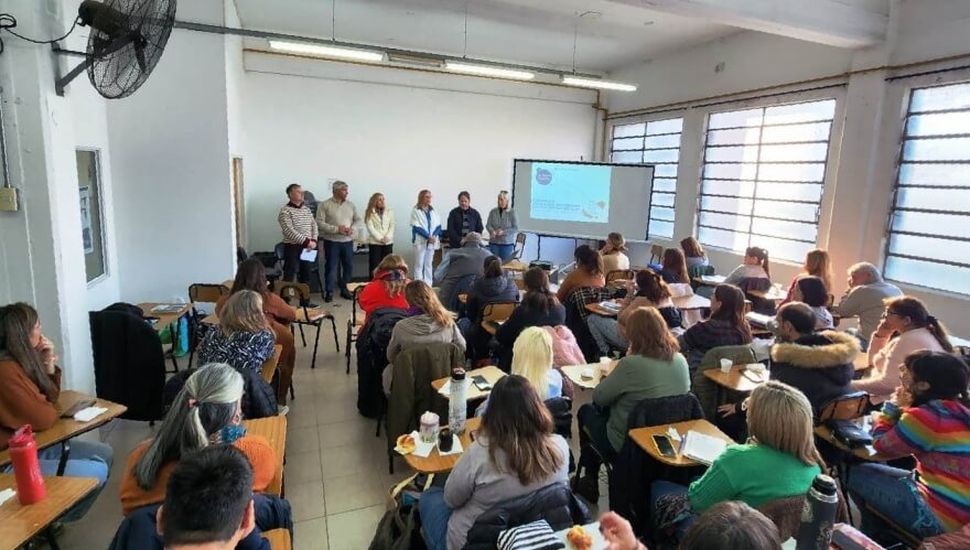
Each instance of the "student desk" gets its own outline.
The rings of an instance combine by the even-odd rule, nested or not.
[[[243,424],[248,434],[261,436],[267,440],[276,453],[277,463],[277,469],[276,474],[264,492],[271,495],[283,496],[283,472],[285,452],[287,419],[284,415],[257,419],[244,420]]]
[[[442,473],[451,471],[462,455],[465,450],[467,450],[473,441],[472,433],[479,428],[481,421],[481,417],[474,417],[466,420],[464,433],[460,437],[463,452],[441,456],[438,452],[436,445],[427,457],[420,457],[416,456],[412,453],[403,456],[407,464],[416,471],[422,473]]]
[[[189,313],[193,307],[193,303],[177,304],[173,304],[148,302],[149,303],[139,303],[138,306],[142,311],[145,318],[157,318],[154,328],[157,332],[161,332],[166,328],[176,323],[183,316]],[[158,312],[152,310],[159,306],[177,306],[181,306],[177,311],[167,312]]]
[[[700,286],[716,286],[723,283],[726,279],[726,277],[721,275],[703,275],[705,276],[696,277],[692,278],[692,282]]]
[[[671,299],[674,306],[683,311],[698,310],[710,308],[710,299],[700,295],[692,294],[692,295],[677,297]],[[589,312],[606,317],[615,317],[619,314],[615,311],[603,308],[598,303],[589,303],[584,306]]]
[[[654,459],[663,464],[678,467],[704,466],[703,464],[686,457],[679,453],[673,458],[665,457],[660,454],[653,440],[653,435],[666,435],[669,427],[673,427],[683,438],[690,430],[721,439],[730,445],[736,443],[711,423],[704,419],[698,419],[669,424],[633,429],[627,433],[635,443]],[[677,445],[672,441],[672,445]]]
[[[288,529],[274,529],[262,532],[262,537],[268,541],[272,550],[291,550],[292,546],[291,538]]]
[[[529,269],[528,265],[518,260],[511,260],[502,266],[504,270],[509,271],[523,273]]]
[[[95,429],[107,423],[122,414],[127,410],[126,406],[101,399],[97,399],[93,406],[107,408],[106,412],[87,422],[80,422],[70,418],[59,418],[52,427],[34,434],[38,451],[60,443],[64,449],[58,471],[61,475],[69,457],[70,447],[69,440],[75,437]],[[64,390],[60,394],[55,406],[58,411],[63,411],[67,410],[80,400],[93,398],[82,393],[70,390]],[[9,451],[5,450],[0,453],[0,467],[7,465],[11,462]]]
[[[43,476],[46,489],[46,498],[34,504],[25,506],[20,504],[16,495],[0,505],[0,550],[15,550],[46,529],[61,516],[97,487],[98,481],[94,478]],[[16,488],[15,477],[11,474],[0,474],[0,490]],[[57,545],[52,533],[49,529],[46,535],[52,548],[57,549]]]
[[[306,313],[302,307],[292,307],[295,313],[296,317],[295,323],[312,323],[326,316],[330,313],[321,308],[307,308]],[[220,318],[215,312],[204,317],[201,322],[205,324],[216,326],[220,324]]]
[[[787,298],[787,291],[774,286],[764,291],[759,291],[751,290],[747,292],[747,294],[766,300],[778,302]]]
[[[813,432],[816,436],[842,451],[847,453],[851,453],[855,457],[865,461],[876,462],[881,462],[887,459],[879,455],[872,445],[868,445],[852,449],[837,440],[829,427],[823,424],[815,427]]]
[[[565,366],[559,369],[573,384],[582,389],[595,389],[603,379],[607,377],[615,368],[618,362],[616,359],[607,363],[596,363]],[[582,371],[588,368],[593,370],[593,378],[589,379],[582,378]]]
[[[717,397],[716,401],[718,405],[723,404],[724,400],[724,391],[728,390],[741,393],[749,393],[756,387],[766,381],[768,377],[767,369],[763,373],[757,374],[751,370],[746,368],[747,364],[742,366],[733,366],[729,373],[724,373],[718,368],[714,368],[703,371],[704,376],[715,383],[717,386]]]
[[[489,335],[495,336],[499,327],[504,324],[505,320],[499,321],[491,321],[483,320],[480,325]]]
[[[494,384],[507,374],[494,365],[466,371],[466,380],[470,380],[475,376],[483,376],[490,385],[494,386]],[[490,391],[481,391],[473,384],[469,382],[469,386],[466,395],[467,402],[489,396]],[[450,381],[450,377],[445,377],[432,381],[431,385],[434,390],[439,391]]]

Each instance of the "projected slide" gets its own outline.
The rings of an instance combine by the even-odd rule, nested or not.
[[[544,163],[535,161],[531,168],[531,190],[530,215],[531,219],[592,223],[609,223],[610,199],[612,167],[607,165]]]

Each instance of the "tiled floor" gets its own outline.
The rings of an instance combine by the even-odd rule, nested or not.
[[[331,330],[326,326],[321,338],[316,370],[309,369],[313,343],[302,349],[298,339],[298,356],[294,382],[297,399],[290,402],[285,471],[285,495],[291,504],[295,520],[294,549],[366,549],[385,509],[388,488],[411,473],[403,461],[396,460],[394,476],[388,475],[384,438],[375,438],[375,422],[359,415],[356,408],[357,385],[356,356],[352,356],[352,373],[346,375],[344,354],[335,352]],[[107,548],[122,517],[118,494],[119,481],[129,451],[139,442],[153,434],[147,423],[118,420],[110,423],[100,431],[100,438],[112,445],[115,451],[115,463],[107,486],[87,516],[77,523],[67,525],[60,539],[63,550]],[[350,302],[338,298],[332,305],[343,348],[346,320],[350,315]],[[573,410],[590,398],[587,392],[579,396]],[[313,329],[306,330],[308,338],[313,336]],[[579,447],[574,437],[573,448]]]

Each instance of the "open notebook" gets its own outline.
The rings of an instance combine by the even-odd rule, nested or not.
[[[686,433],[683,445],[682,454],[688,458],[704,464],[709,465],[725,450],[727,444],[724,440],[691,430]]]

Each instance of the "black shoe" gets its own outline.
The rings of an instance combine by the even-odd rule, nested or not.
[[[340,293],[341,298],[348,300],[353,300],[354,297],[353,294],[346,290],[341,290]]]
[[[575,475],[572,479],[570,485],[573,492],[582,497],[589,503],[596,503],[599,499],[599,483],[598,476],[587,474],[583,476]]]
[[[333,301],[333,294],[331,293],[327,293],[326,295],[325,293],[324,300],[325,302],[329,303]]]

